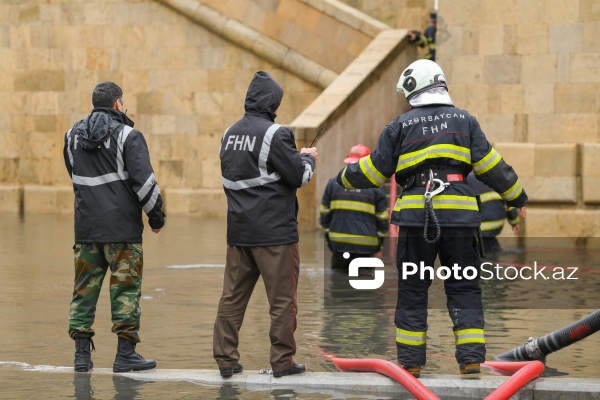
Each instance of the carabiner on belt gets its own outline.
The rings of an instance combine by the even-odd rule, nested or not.
[[[426,185],[425,194],[426,200],[430,200],[436,195],[444,191],[450,184],[434,177],[433,171],[430,168],[429,175],[429,179]],[[437,188],[433,189],[437,184],[438,186]]]
[[[436,243],[439,239],[441,235],[441,229],[433,208],[432,199],[434,196],[444,191],[449,184],[442,181],[442,180],[435,178],[432,170],[430,169],[428,182],[426,183],[425,194],[425,219],[423,236],[425,241],[430,244]],[[434,238],[430,239],[428,234],[430,219],[436,230]],[[436,189],[435,187],[437,183],[438,187]]]

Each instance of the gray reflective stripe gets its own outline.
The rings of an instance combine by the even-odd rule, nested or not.
[[[155,176],[152,172],[150,176],[137,193],[137,195],[140,201],[144,199],[151,189],[153,184],[154,184]]]
[[[143,207],[144,212],[147,214],[153,209],[155,205],[160,194],[160,190],[158,186],[159,185],[155,185],[150,199],[148,201]]]
[[[312,168],[310,164],[309,163],[305,163],[304,168],[305,166],[305,170],[303,175],[302,182],[301,186],[303,186],[309,182],[313,174]]]
[[[492,163],[496,163],[499,161],[500,155],[494,148],[492,148],[493,154],[490,158],[483,163],[478,165],[477,163],[474,164],[473,169],[474,173],[477,174],[483,170],[487,171],[491,168],[486,168]]]
[[[71,138],[70,134],[72,130],[71,128],[66,134],[67,142],[67,151],[71,167],[73,167],[73,156],[72,152],[70,148]]]
[[[278,181],[280,178],[279,174],[275,173],[264,177],[260,177],[249,179],[239,181],[235,182],[228,180],[222,176],[222,182],[224,187],[231,190],[237,190],[246,189],[252,187],[261,186],[270,183]]]
[[[365,212],[371,214],[375,214],[375,205],[357,201],[339,200],[334,200],[330,202],[331,209],[336,210],[345,210],[360,211]]]
[[[122,180],[120,176],[116,173],[112,173],[94,177],[85,177],[76,175],[72,175],[72,179],[73,183],[86,186],[96,186],[116,181]]]
[[[409,156],[401,160],[398,164],[397,170],[402,168],[405,164],[407,164],[423,158],[424,159],[429,158],[428,156],[440,153],[448,153],[456,155],[456,156],[470,158],[470,154],[469,150],[463,151],[446,147],[441,147],[437,148],[430,148],[423,152],[412,156]]]
[[[401,206],[409,205],[411,204],[422,205],[424,208],[424,204],[425,200],[424,197],[421,199],[407,199],[401,198],[397,200],[399,201]]]
[[[125,180],[129,178],[128,172],[124,171],[123,150],[124,144],[130,132],[134,129],[126,125],[125,125],[119,135],[118,141],[117,156],[117,172],[121,178],[121,179]]]
[[[484,231],[493,230],[501,228],[503,228],[504,224],[504,219],[500,219],[500,220],[487,221],[483,221],[481,224],[481,230]]]
[[[491,192],[487,192],[480,194],[480,198],[481,202],[484,202],[498,200],[502,200],[502,197],[497,192],[489,191]]]
[[[473,334],[461,334],[456,336],[457,341],[458,340],[473,339],[482,339],[484,338],[484,334],[483,333],[479,334],[471,333]]]
[[[258,165],[261,176],[268,175],[267,170],[267,162],[270,150],[271,144],[272,139],[276,131],[280,128],[280,124],[272,124],[267,130],[264,137],[259,156]]]
[[[420,335],[418,334],[414,335],[410,335],[402,334],[397,332],[396,334],[396,338],[398,339],[402,339],[416,341],[421,341],[425,340],[426,336],[427,335]]]
[[[434,209],[436,204],[439,205],[447,204],[462,205],[472,205],[476,204],[476,200],[439,200],[434,197],[433,199],[433,203]]]
[[[388,211],[386,210],[379,212],[376,215],[377,219],[380,220],[387,220],[388,218]]]
[[[221,142],[219,149],[219,157],[221,152],[223,142],[226,134],[227,134],[228,130],[232,127],[230,126],[224,131]]]
[[[125,125],[119,135],[117,143],[117,172],[103,175],[96,177],[85,177],[72,174],[72,179],[73,183],[86,186],[95,186],[121,180],[125,180],[129,179],[129,174],[124,169],[123,154],[122,156],[124,143],[133,128]],[[69,152],[70,158],[73,155]],[[73,162],[71,159],[71,163],[73,166]]]
[[[446,200],[436,199],[434,196],[433,201],[433,206],[440,205],[448,204],[457,205],[472,205],[476,204],[476,200]],[[412,205],[410,204],[420,205],[424,207],[424,199],[400,199],[401,203],[401,206]]]
[[[517,180],[516,186],[512,191],[508,193],[503,193],[505,194],[501,195],[505,200],[510,201],[514,200],[522,189],[520,182]]]
[[[272,124],[267,130],[264,136],[260,152],[259,154],[258,165],[260,175],[259,177],[236,181],[234,182],[222,177],[222,182],[224,187],[231,190],[237,190],[246,189],[252,187],[260,186],[277,181],[281,179],[280,175],[276,171],[268,175],[267,166],[267,162],[270,151],[271,142],[275,132],[282,126],[278,124]]]

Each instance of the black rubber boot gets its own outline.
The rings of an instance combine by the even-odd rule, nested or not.
[[[91,337],[84,337],[80,335],[75,335],[74,339],[76,348],[74,362],[74,368],[75,372],[87,372],[93,368],[93,362],[91,358],[91,351],[96,349],[95,348]]]
[[[147,360],[135,351],[136,343],[118,336],[118,347],[117,352],[113,366],[113,372],[125,372],[151,369],[156,367],[156,362],[153,360]]]

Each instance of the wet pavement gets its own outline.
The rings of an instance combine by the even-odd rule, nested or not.
[[[67,215],[29,215],[22,221],[16,214],[0,214],[3,231],[0,243],[0,383],[0,399],[58,398],[97,399],[154,398],[188,399],[258,399],[271,398],[332,399],[335,393],[305,394],[289,389],[280,393],[275,390],[253,392],[233,386],[212,387],[183,382],[140,382],[117,376],[94,374],[50,374],[47,370],[72,366],[74,346],[67,333],[67,319],[73,279],[73,219]],[[212,327],[221,290],[225,249],[225,220],[169,217],[165,229],[157,235],[147,229],[144,238],[144,271],[141,340],[137,350],[146,357],[156,359],[159,369],[216,369],[212,356]],[[578,286],[568,286],[566,280],[547,286],[542,282],[486,282],[482,284],[486,304],[503,304],[486,310],[486,335],[488,359],[522,344],[531,336],[542,336],[580,319],[598,307],[599,278],[598,248],[592,240],[584,248],[564,246],[545,239],[546,247],[535,243],[535,250],[522,251],[512,250],[498,259],[519,269],[534,260],[547,265],[580,265]],[[301,233],[301,270],[298,294],[299,306],[296,361],[305,363],[310,372],[338,371],[324,355],[335,354],[341,357],[367,357],[395,360],[394,310],[389,305],[389,295],[376,307],[353,307],[354,297],[347,295],[345,308],[326,305],[325,294],[330,272],[324,268],[327,258],[320,232]],[[249,305],[240,336],[241,361],[248,370],[268,369],[268,304],[260,280]],[[596,378],[600,376],[598,357],[600,343],[596,335],[549,356],[547,362],[549,376],[575,378]],[[423,374],[458,374],[454,357],[454,340],[449,317],[443,307],[433,307],[429,313],[428,362]],[[111,333],[110,310],[106,281],[97,310],[94,361],[96,368],[110,368],[114,359],[117,338]],[[388,273],[394,273],[393,252],[388,249],[382,255]],[[443,288],[435,281],[431,290],[443,298]]]

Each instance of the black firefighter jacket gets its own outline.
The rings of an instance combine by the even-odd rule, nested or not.
[[[504,226],[505,219],[513,226],[517,225],[520,220],[517,209],[512,207],[507,208],[505,202],[499,194],[479,180],[471,173],[468,177],[468,184],[480,198],[481,224],[481,233],[483,237],[495,237],[500,234]]]
[[[387,235],[389,228],[389,215],[385,190],[381,187],[377,188],[348,190],[339,185],[334,178],[329,181],[324,192],[320,208],[320,222],[327,235],[329,242],[332,251],[368,255],[376,253],[381,247],[381,240]]]
[[[298,153],[292,130],[274,123],[275,113],[281,102],[284,90],[266,73],[261,71],[256,73],[250,84],[245,100],[245,115],[233,125],[226,130],[221,143],[220,152],[222,180],[228,203],[227,222],[227,241],[230,246],[272,246],[298,242],[297,214],[298,210],[296,190],[307,183],[312,176],[314,168],[314,159],[311,155]]]
[[[116,110],[105,108],[97,108],[85,119],[75,124],[73,128],[66,133],[63,153],[67,170],[72,179],[75,195],[75,243],[105,243],[110,242],[141,243],[143,229],[142,210],[149,216],[149,226],[156,229],[164,226],[164,215],[162,211],[162,198],[151,166],[147,145],[142,134],[133,128],[133,122],[124,114]]]
[[[394,174],[397,182],[401,185],[416,174],[432,169],[460,171],[465,179],[472,169],[477,178],[500,194],[507,205],[519,208],[526,205],[527,197],[514,170],[489,143],[475,118],[465,111],[449,105],[430,105],[413,108],[387,125],[380,136],[376,149],[368,156],[340,171],[337,180],[348,189],[378,187]],[[452,181],[450,186],[433,198],[433,207],[441,227],[479,227],[481,220],[475,194],[467,184]],[[413,185],[399,197],[394,208],[391,222],[399,226],[420,227],[424,226],[424,200],[425,186]]]

